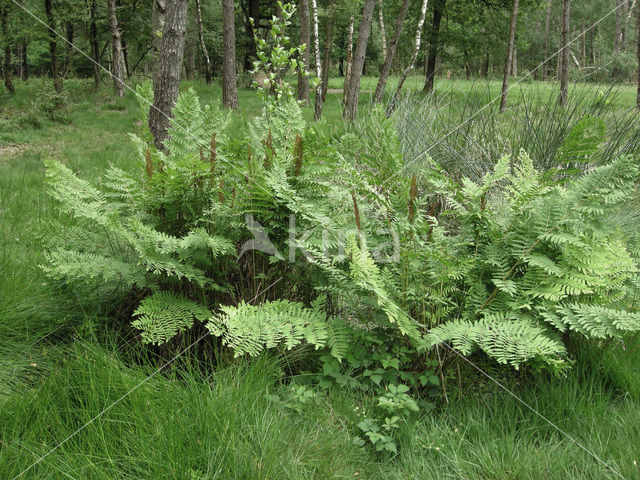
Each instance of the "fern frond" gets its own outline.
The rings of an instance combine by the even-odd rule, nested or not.
[[[234,356],[249,355],[254,357],[264,350],[283,344],[285,348],[290,349],[304,341],[318,348],[328,345],[337,356],[343,355],[347,348],[345,336],[339,328],[333,328],[334,323],[328,323],[325,314],[316,308],[307,308],[302,303],[285,300],[275,300],[256,306],[245,303],[235,306],[222,306],[221,312],[211,317],[207,325],[213,334],[222,338],[223,343],[234,350]]]
[[[204,322],[213,315],[206,307],[185,298],[166,291],[162,291],[152,294],[144,299],[134,313],[135,320],[132,322],[132,326],[140,330],[143,342],[159,345],[168,341],[179,333],[192,327],[195,320]]]

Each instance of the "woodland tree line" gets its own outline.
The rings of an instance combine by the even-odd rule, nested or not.
[[[345,77],[344,92],[345,117],[355,117],[361,74],[380,77],[373,100],[381,102],[388,77],[394,73],[401,77],[393,102],[409,73],[420,73],[425,77],[423,92],[432,92],[436,76],[468,78],[503,77],[502,110],[507,104],[509,76],[528,76],[541,80],[559,80],[561,84],[560,104],[566,101],[569,80],[602,81],[633,81],[640,53],[637,28],[640,23],[640,9],[635,0],[433,0],[298,0],[289,35],[304,47],[299,60],[311,75],[320,79],[317,90],[320,100],[326,98],[329,76]],[[161,112],[175,101],[178,79],[222,77],[224,104],[232,109],[238,105],[237,85],[248,86],[255,76],[250,73],[257,54],[256,42],[269,38],[270,19],[282,14],[282,4],[274,0],[150,0],[0,0],[2,71],[7,92],[12,93],[14,78],[26,79],[31,75],[50,75],[56,92],[62,92],[64,79],[70,76],[92,77],[96,87],[112,75],[116,95],[123,96],[126,79],[136,75],[153,78]],[[300,74],[297,98],[309,101],[309,77]]]

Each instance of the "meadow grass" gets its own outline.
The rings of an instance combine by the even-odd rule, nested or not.
[[[159,364],[130,339],[103,327],[114,320],[105,316],[102,306],[85,305],[71,289],[56,288],[39,271],[50,221],[67,221],[55,215],[44,183],[42,162],[49,157],[59,158],[88,180],[97,181],[109,164],[128,169],[140,167],[127,134],[140,128],[141,111],[130,91],[123,100],[114,100],[108,86],[94,93],[88,81],[66,81],[71,101],[66,124],[41,119],[40,129],[15,120],[27,116],[45,83],[40,78],[16,84],[17,96],[0,98],[0,478],[13,479],[62,442],[66,441],[18,478],[49,479],[303,479],[354,478],[377,479],[611,479],[640,477],[640,339],[592,347],[577,341],[572,348],[579,361],[563,378],[506,372],[477,356],[471,359],[565,433],[561,432],[462,360],[446,384],[447,400],[440,399],[435,410],[420,415],[402,428],[398,456],[391,458],[353,444],[362,412],[374,407],[372,397],[334,388],[320,394],[318,401],[291,408],[273,398],[286,398],[289,378],[281,361],[269,354],[250,362],[212,359],[216,366],[201,366],[188,354],[151,378]],[[441,119],[444,124],[461,120],[499,93],[500,83],[439,80],[435,95],[448,99],[450,117]],[[540,106],[556,97],[557,85],[523,81],[511,91],[512,116],[533,97]],[[244,116],[257,114],[261,105],[254,91],[240,90],[240,110],[233,115],[238,128]],[[329,125],[341,122],[340,94],[330,94],[323,113]],[[616,89],[613,108],[625,112],[634,102],[634,89],[625,85]],[[203,102],[220,102],[220,86],[186,81],[199,92]],[[588,95],[596,95],[608,86],[578,85]],[[364,90],[375,88],[375,78],[363,79]],[[416,76],[407,86],[418,91],[421,81]],[[371,98],[365,92],[360,107],[365,109]],[[341,80],[332,78],[330,88],[340,88]],[[312,118],[312,108],[305,108],[305,118]],[[235,127],[236,136],[247,133]]]

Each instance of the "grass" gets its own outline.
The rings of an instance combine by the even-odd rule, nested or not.
[[[252,362],[223,363],[206,375],[187,357],[150,378],[158,366],[126,336],[105,332],[104,325],[114,320],[105,317],[100,306],[81,305],[72,290],[54,288],[38,270],[49,222],[65,220],[54,216],[43,180],[42,161],[50,156],[62,159],[85,178],[96,181],[109,163],[128,170],[137,166],[127,134],[138,129],[141,115],[132,94],[116,102],[107,87],[94,94],[89,82],[69,80],[65,84],[70,94],[69,124],[42,120],[39,128],[16,120],[28,116],[45,83],[37,78],[26,83],[16,82],[16,97],[0,96],[0,470],[2,478],[13,479],[44,455],[48,455],[18,478],[49,479],[295,479],[308,478],[425,479],[607,479],[640,477],[640,341],[636,338],[596,349],[577,343],[574,347],[577,363],[563,378],[506,373],[483,361],[481,366],[565,433],[562,433],[464,362],[447,383],[448,403],[441,399],[435,412],[424,413],[403,428],[398,457],[388,458],[353,443],[361,413],[372,406],[373,399],[337,389],[322,393],[318,401],[288,409],[269,395],[287,396],[287,374],[277,359],[266,355]],[[442,131],[470,115],[499,92],[499,82],[480,83],[440,80],[435,95],[443,99],[439,110]],[[547,105],[557,95],[553,85],[522,81],[510,92],[511,110],[489,130],[467,130],[465,135],[503,132],[501,138],[509,138],[509,123],[522,118],[528,105]],[[253,91],[241,90],[237,119],[257,113],[260,104]],[[632,87],[618,87],[610,110],[625,113],[636,97]],[[328,123],[342,122],[338,94],[330,94],[324,112]],[[189,82],[201,94],[203,102],[219,102],[220,87]],[[607,86],[577,85],[574,91],[592,99]],[[465,145],[453,137],[438,154],[448,155]],[[374,89],[374,78],[364,78],[363,89]],[[475,128],[496,116],[479,115]],[[407,86],[419,90],[421,80],[414,78]],[[339,79],[331,79],[330,88],[339,88]],[[369,94],[363,94],[362,109],[368,104]]]

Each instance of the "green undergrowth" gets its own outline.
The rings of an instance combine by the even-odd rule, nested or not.
[[[173,358],[170,353],[137,344],[129,328],[121,327],[109,331],[106,325],[119,325],[119,319],[105,314],[110,306],[81,304],[74,288],[56,286],[39,271],[47,224],[56,214],[44,183],[43,161],[53,157],[62,161],[82,178],[97,183],[109,164],[125,169],[133,168],[134,158],[127,134],[141,127],[139,109],[132,95],[116,102],[107,87],[94,94],[88,82],[67,81],[69,123],[42,118],[40,127],[13,123],[0,131],[0,477],[44,479],[236,479],[364,478],[369,479],[602,479],[637,478],[640,473],[640,379],[636,370],[640,360],[639,338],[595,343],[572,341],[566,345],[575,363],[560,376],[506,371],[480,355],[470,357],[491,379],[461,359],[450,359],[444,384],[440,384],[431,410],[424,409],[397,428],[397,454],[359,447],[359,423],[377,407],[377,399],[365,392],[333,384],[320,390],[292,371],[290,358],[264,353],[256,358],[235,360],[218,350],[206,358],[199,345],[158,373],[158,368]],[[2,121],[31,106],[44,83],[36,78],[25,85],[16,81],[16,99],[2,98]],[[253,91],[241,90],[241,111],[232,117],[229,132],[236,132],[247,116],[257,113],[260,105]],[[204,103],[219,101],[219,86],[192,82]],[[329,122],[340,122],[339,94],[330,94],[324,113]],[[470,92],[472,83],[439,84],[441,95]],[[190,336],[171,351],[180,351],[198,337]],[[306,107],[302,113],[308,121],[314,112]],[[631,89],[623,86],[620,106]],[[488,90],[499,90],[498,82],[490,83]],[[518,94],[509,97],[517,105]]]

